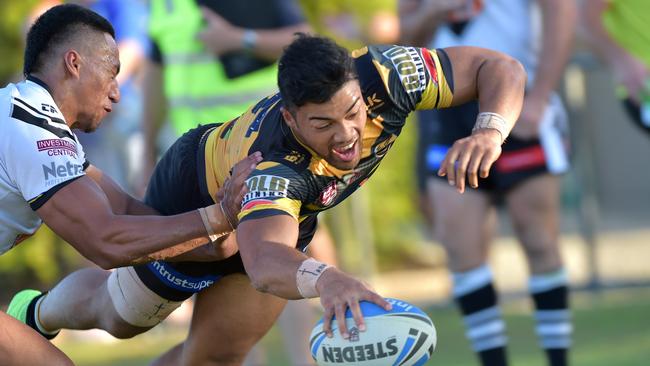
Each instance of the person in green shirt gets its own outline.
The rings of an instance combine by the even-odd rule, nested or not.
[[[650,2],[643,0],[592,0],[583,2],[583,24],[587,38],[596,54],[605,62],[612,72],[612,76],[617,84],[617,95],[621,98],[626,110],[634,122],[646,132],[650,133]]]

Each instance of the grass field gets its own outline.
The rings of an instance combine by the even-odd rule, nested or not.
[[[573,365],[604,366],[650,366],[650,288],[638,288],[625,290],[610,290],[599,293],[580,293],[573,296],[575,328],[575,346],[571,356]],[[154,330],[131,340],[108,343],[96,343],[69,338],[58,345],[80,366],[126,366],[145,365],[184,337],[184,329],[166,327]],[[454,308],[434,306],[425,308],[436,324],[438,331],[438,347],[429,365],[476,365],[474,355],[470,352],[461,327],[461,320]],[[538,366],[545,365],[543,354],[537,347],[527,300],[507,300],[504,309],[510,342],[509,355],[513,365]],[[278,333],[274,328],[263,341],[268,353],[266,366],[286,365],[287,361],[282,352],[283,346]]]

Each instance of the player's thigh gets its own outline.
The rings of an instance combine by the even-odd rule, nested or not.
[[[200,293],[197,297],[189,335],[183,351],[183,365],[222,365],[239,364],[255,343],[264,336],[275,322],[285,305],[287,301],[272,295],[259,292],[252,287],[247,276],[240,274],[232,274],[221,279],[214,285]]]
[[[460,194],[444,180],[433,177],[428,180],[427,186],[434,214],[436,218],[434,229],[435,236],[440,241],[447,251],[449,258],[449,265],[453,271],[463,271],[472,269],[484,263],[488,244],[493,234],[495,219],[495,213],[488,194],[477,190],[468,190],[464,193]]]
[[[541,272],[553,270],[560,266],[560,262],[558,245],[560,214],[560,177],[549,174],[541,174],[530,178],[519,184],[507,194],[506,200],[510,216],[516,233],[528,257],[533,272]]]
[[[11,366],[38,366],[42,365],[53,366],[68,366],[73,365],[72,361],[48,341],[29,327],[13,318],[3,312],[0,312],[0,364]]]
[[[104,301],[111,303],[105,310],[109,313],[104,317],[105,323],[101,326],[114,336],[120,338],[129,338],[144,332],[158,324],[182,304],[182,300],[177,301],[166,299],[147,287],[142,280],[134,267],[120,267],[113,271],[107,279],[105,295],[108,299]]]

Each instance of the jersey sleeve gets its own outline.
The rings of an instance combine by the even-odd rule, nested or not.
[[[33,210],[37,210],[59,190],[74,180],[84,175],[85,156],[74,135],[62,137],[57,136],[42,128],[29,125],[23,128],[8,140],[5,152],[5,166],[8,174],[12,179],[14,184]],[[10,152],[13,158],[7,155]]]
[[[369,46],[352,52],[352,56],[359,60],[358,65],[363,68],[374,68],[377,72],[370,73],[359,70],[362,85],[364,75],[379,75],[381,83],[366,82],[367,84],[385,88],[377,94],[388,94],[394,107],[406,114],[419,109],[429,109],[449,107],[453,98],[453,87],[452,68],[446,53],[442,49],[431,50],[424,48],[400,46]]]
[[[304,178],[294,170],[286,166],[276,162],[262,162],[257,166],[256,170],[252,172],[246,182],[249,191],[244,197],[242,204],[242,209],[239,215],[240,222],[249,219],[253,219],[281,214],[289,215],[298,220],[300,211],[306,190],[306,183]]]

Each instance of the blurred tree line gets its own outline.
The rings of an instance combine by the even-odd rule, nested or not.
[[[25,19],[38,0],[30,0],[18,1],[2,0],[0,3],[0,12],[2,20],[0,23],[0,53],[2,57],[0,64],[0,81],[3,86],[14,79],[16,75],[20,73],[22,64],[24,44],[23,35],[25,27]]]

